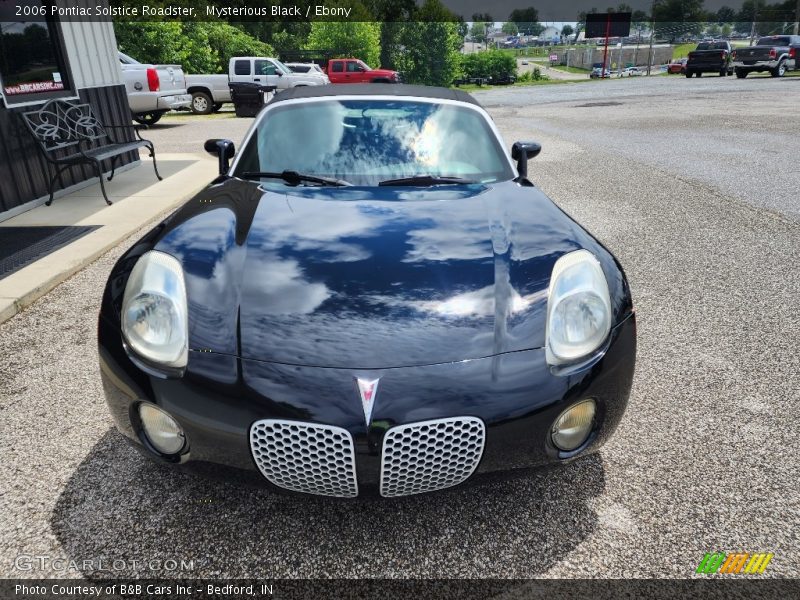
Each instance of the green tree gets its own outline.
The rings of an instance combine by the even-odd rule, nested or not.
[[[505,34],[514,36],[518,34],[519,30],[518,26],[513,22],[509,21],[504,23],[503,24],[501,30]]]
[[[364,21],[348,21],[342,22],[314,21],[306,45],[306,49],[331,52],[334,57],[348,57],[359,58],[372,67],[380,66],[379,61],[381,53],[380,43],[381,31],[380,23]]]
[[[466,77],[470,78],[491,77],[495,80],[502,80],[511,75],[516,74],[516,60],[514,56],[507,51],[497,50],[491,50],[486,52],[474,53],[464,56],[463,61],[463,70]]]
[[[182,64],[186,56],[182,38],[183,28],[181,23],[170,21],[162,22],[114,22],[114,28],[119,50],[144,63],[163,64]]]
[[[640,10],[634,10],[632,13],[632,27],[637,29],[642,28],[649,23],[649,16],[646,11]]]
[[[397,69],[395,58],[402,50],[400,43],[400,35],[404,23],[409,21],[416,9],[416,4],[414,0],[370,0],[367,6],[375,15],[374,21],[380,22],[380,65],[386,68]]]
[[[473,23],[470,32],[470,36],[473,41],[479,43],[485,43],[487,39],[486,23],[479,21]]]
[[[732,8],[726,5],[721,7],[717,10],[716,17],[716,22],[720,24],[732,22],[736,20],[736,11]]]
[[[544,28],[538,21],[538,10],[533,6],[523,9],[516,9],[511,12],[508,18],[508,21],[515,23],[519,31],[524,35],[538,35]]]
[[[468,35],[469,31],[469,27],[462,17],[458,15],[458,19],[457,23],[459,36],[463,39]]]
[[[256,39],[239,29],[223,22],[192,22],[182,23],[171,21],[160,22],[115,22],[114,27],[118,45],[121,51],[144,63],[165,64],[180,64],[187,73],[214,73],[227,72],[229,58],[239,55],[272,56],[275,50],[269,45]]]
[[[575,32],[574,28],[570,25],[569,24],[565,24],[562,28],[561,33],[562,36],[567,37],[572,36]]]
[[[398,58],[404,81],[418,84],[444,86],[448,86],[461,74],[461,48],[463,40],[461,36],[458,19],[438,0],[425,0],[414,16],[414,22],[404,24],[401,36],[403,51]]]
[[[663,24],[669,23],[665,30],[674,32],[670,37],[675,37],[680,33],[688,33],[699,34],[703,28],[703,21],[707,20],[707,14],[703,7],[703,0],[662,0],[654,4],[653,17],[656,22]]]
[[[226,23],[212,22],[203,22],[199,23],[186,23],[183,27],[188,28],[193,25],[199,26],[199,38],[192,51],[197,52],[194,48],[202,46],[204,42],[203,37],[208,48],[219,57],[219,72],[227,72],[230,58],[237,56],[274,56],[275,52],[272,46],[256,39],[237,28]]]

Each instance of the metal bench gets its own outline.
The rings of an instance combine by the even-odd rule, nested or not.
[[[159,180],[163,179],[158,172],[153,143],[141,137],[139,130],[147,126],[129,124],[125,125],[109,125],[100,123],[93,113],[89,104],[79,104],[61,100],[50,100],[39,110],[22,113],[23,120],[36,142],[48,165],[53,165],[55,172],[49,182],[49,199],[45,205],[52,205],[55,182],[66,169],[79,164],[92,164],[98,175],[103,195],[107,204],[111,205],[104,186],[102,161],[111,160],[111,172],[107,181],[113,180],[117,161],[120,156],[143,147],[149,150],[156,176]],[[120,131],[122,136],[112,135],[108,130]],[[132,139],[131,132],[135,134],[136,139]]]

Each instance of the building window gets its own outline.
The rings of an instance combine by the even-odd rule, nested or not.
[[[7,105],[25,103],[67,95],[73,91],[58,26],[53,20],[45,17],[49,10],[49,3],[45,0],[19,0],[14,3],[0,2],[0,87]]]

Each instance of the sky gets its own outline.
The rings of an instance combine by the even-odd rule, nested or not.
[[[496,20],[501,21],[506,20],[512,11],[517,8],[525,8],[531,6],[537,8],[540,22],[573,23],[579,13],[594,8],[603,10],[610,6],[615,6],[624,1],[635,10],[643,10],[649,14],[653,0],[502,0],[443,0],[444,4],[457,14],[463,16],[466,21],[471,20],[471,15],[478,13],[488,13]],[[714,12],[726,4],[737,11],[741,8],[743,0],[705,0],[704,7],[708,11]]]

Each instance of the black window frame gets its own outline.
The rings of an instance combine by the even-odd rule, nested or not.
[[[78,98],[78,92],[74,79],[73,73],[67,53],[61,24],[58,18],[48,15],[43,22],[47,24],[47,29],[55,54],[55,59],[58,64],[59,68],[64,67],[59,72],[64,83],[64,88],[60,90],[28,93],[16,95],[6,95],[5,90],[5,85],[2,72],[0,72],[0,94],[7,109],[45,103],[53,99],[69,99]],[[50,2],[42,0],[42,6],[50,6]],[[33,23],[42,23],[42,21],[29,21]]]

